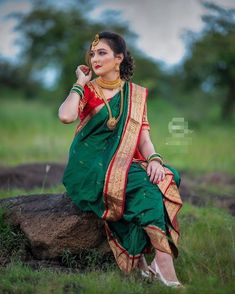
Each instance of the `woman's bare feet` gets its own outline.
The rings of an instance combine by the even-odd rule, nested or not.
[[[178,280],[175,271],[172,256],[169,254],[156,250],[156,255],[149,268],[150,270],[153,274],[155,278],[159,280],[165,285],[171,287],[180,287],[184,288],[184,287]]]
[[[170,281],[174,281],[178,282],[178,278],[177,278],[173,262],[173,259],[171,255],[167,253],[157,250],[155,257],[155,259],[161,272],[163,277],[167,280]]]

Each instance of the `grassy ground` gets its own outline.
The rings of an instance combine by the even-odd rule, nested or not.
[[[155,146],[166,159],[170,163],[179,169],[194,171],[197,173],[218,171],[235,175],[235,155],[233,151],[234,149],[235,135],[235,124],[224,124],[217,120],[209,119],[207,121],[199,122],[191,121],[190,115],[183,109],[177,109],[165,101],[160,100],[150,101],[148,109],[149,117],[151,124],[151,136]],[[181,118],[184,122],[184,127],[179,123],[174,123],[175,126],[181,127],[178,136],[175,130],[171,132],[169,124],[176,118]]]
[[[64,193],[65,191],[63,184],[59,184],[61,185],[53,186],[55,187],[45,188],[41,187],[32,189],[30,191],[23,189],[17,188],[5,190],[0,190],[0,199],[12,197],[20,195],[29,195],[27,196],[38,194],[50,193],[54,194],[59,193]]]
[[[162,100],[151,100],[148,106],[149,120],[151,124],[151,137],[157,151],[161,153],[167,162],[180,169],[193,170],[197,172],[218,171],[235,174],[234,166],[235,162],[234,144],[235,140],[235,128],[233,124],[229,125],[224,125],[220,123],[191,125],[186,113],[181,110],[173,108],[170,104]],[[72,140],[75,128],[78,122],[69,125],[65,125],[60,122],[57,117],[57,112],[59,105],[54,105],[42,103],[36,101],[28,103],[21,100],[8,100],[4,99],[1,101],[0,116],[0,135],[1,139],[0,152],[0,161],[2,164],[11,165],[28,162],[42,161],[49,162],[66,162],[69,147]],[[183,137],[176,137],[176,132],[170,133],[168,127],[173,118],[179,118],[183,118],[188,125],[188,134],[186,125],[180,132],[185,133]]]
[[[157,282],[153,283],[148,283],[140,279],[137,273],[133,273],[128,276],[123,275],[116,267],[111,266],[108,271],[97,270],[92,270],[88,272],[68,273],[63,273],[50,269],[43,269],[33,270],[29,267],[22,264],[15,256],[12,262],[5,268],[0,268],[0,293],[90,293],[177,293],[215,293],[234,293],[235,289],[235,277],[234,264],[235,242],[234,238],[235,224],[233,218],[224,212],[218,209],[210,207],[206,208],[196,208],[186,203],[180,215],[180,220],[182,232],[181,240],[179,249],[180,253],[179,257],[175,261],[175,266],[180,280],[185,284],[186,288],[181,290],[169,289],[163,286]]]
[[[40,103],[36,101],[27,103],[20,100],[8,101],[1,101],[0,116],[0,134],[1,138],[0,155],[0,163],[8,165],[13,165],[21,163],[26,163],[38,161],[62,162],[66,160],[69,143],[72,139],[75,125],[65,125],[59,122],[57,118],[57,107]]]
[[[58,273],[51,270],[40,269],[35,271],[24,265],[14,256],[11,263],[5,268],[0,268],[0,293],[118,293],[172,293],[176,291],[184,293],[233,293],[235,289],[235,274],[234,267],[235,242],[234,238],[235,226],[234,219],[224,211],[212,207],[202,208],[197,208],[185,203],[179,217],[182,233],[179,258],[175,262],[176,269],[180,280],[187,286],[184,290],[167,289],[157,283],[151,284],[141,281],[135,273],[126,277],[116,268],[111,267],[108,272],[97,270],[85,273],[73,274]],[[191,124],[187,114],[180,109],[176,110],[165,101],[149,101],[149,119],[151,123],[151,136],[156,149],[163,155],[166,160],[176,168],[188,171],[192,169],[195,173],[217,171],[234,174],[235,157],[233,145],[235,140],[234,127],[217,123],[197,124]],[[57,110],[59,105],[53,106],[49,104],[37,102],[25,102],[21,100],[10,100],[2,99],[0,113],[0,161],[2,165],[15,165],[20,163],[39,162],[66,162],[68,149],[74,134],[76,123],[69,125],[64,125],[57,119]],[[175,117],[184,117],[185,121],[190,123],[188,127],[191,131],[178,141],[168,130],[168,123]],[[64,191],[63,185],[49,189],[35,189],[26,193],[31,194],[49,192],[55,193]],[[26,194],[21,190],[14,189],[0,193],[0,198]]]

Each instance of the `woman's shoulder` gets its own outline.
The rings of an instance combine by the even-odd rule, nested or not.
[[[135,83],[132,81],[130,81],[130,83],[132,87],[136,87],[143,90],[148,90],[148,88],[142,85]]]
[[[92,81],[87,82],[84,87],[84,89],[88,90],[88,89],[92,90],[92,87],[94,83],[94,80],[90,80]]]

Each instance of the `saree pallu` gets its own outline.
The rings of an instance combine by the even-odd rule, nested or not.
[[[177,214],[182,205],[182,201],[178,191],[180,183],[180,175],[174,168],[166,164],[163,165],[166,173],[164,180],[155,185],[150,181],[146,171],[147,161],[133,157],[139,153],[137,145],[141,129],[146,102],[147,90],[141,86],[126,81],[123,88],[124,96],[123,112],[115,130],[109,130],[106,124],[108,119],[108,113],[105,105],[95,114],[84,120],[77,129],[69,151],[69,159],[63,175],[63,183],[69,196],[78,208],[84,211],[93,211],[96,215],[104,220],[108,241],[120,269],[127,273],[136,267],[142,254],[149,252],[154,248],[170,254],[177,258],[178,252],[177,246],[179,235],[179,226],[177,220]],[[117,118],[120,108],[120,91],[109,102],[113,115]]]

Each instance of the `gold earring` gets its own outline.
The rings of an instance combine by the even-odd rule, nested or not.
[[[115,71],[118,72],[120,71],[119,65],[117,63],[115,66]]]

